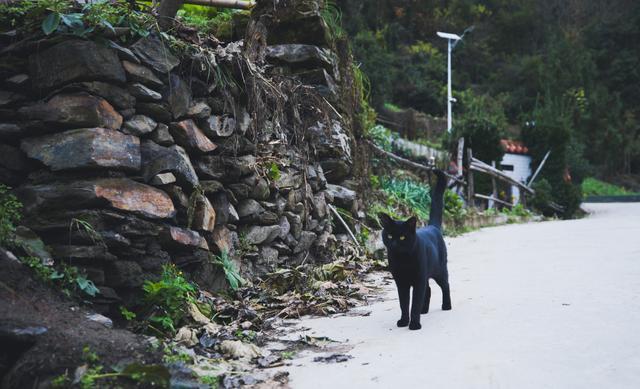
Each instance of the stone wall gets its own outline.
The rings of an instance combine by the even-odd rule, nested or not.
[[[172,262],[189,273],[203,288],[216,289],[225,285],[222,269],[214,258],[226,251],[245,276],[258,275],[284,264],[330,260],[335,239],[328,204],[334,203],[357,213],[355,192],[338,184],[350,183],[355,150],[351,130],[352,114],[340,104],[341,75],[329,33],[317,7],[304,13],[292,12],[290,7],[308,6],[302,1],[278,5],[264,1],[254,12],[245,41],[189,52],[175,53],[170,43],[154,33],[129,44],[58,37],[35,42],[3,41],[0,101],[0,180],[13,187],[24,206],[24,216],[18,239],[29,242],[34,231],[44,242],[53,259],[83,268],[101,291],[93,303],[107,307],[134,298],[144,280],[160,273],[163,264]]]

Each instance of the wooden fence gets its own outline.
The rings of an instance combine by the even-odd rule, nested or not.
[[[497,182],[500,181],[519,188],[525,195],[521,197],[521,202],[526,205],[526,194],[535,195],[535,191],[531,186],[549,156],[549,151],[545,156],[541,163],[528,183],[523,183],[516,180],[503,171],[496,168],[494,162],[490,165],[478,159],[473,157],[473,152],[471,148],[467,148],[467,167],[466,181],[463,173],[462,164],[463,158],[462,154],[464,141],[461,137],[459,143],[457,160],[458,162],[458,170],[456,175],[445,173],[450,180],[452,182],[466,193],[466,198],[468,206],[474,206],[476,198],[489,203],[487,204],[496,203],[512,208],[515,204],[504,199],[498,198],[497,191]],[[424,165],[404,158],[382,149],[370,141],[367,141],[377,155],[391,159],[411,169],[422,171],[431,171],[435,168],[435,164],[429,165]],[[490,195],[475,193],[475,185],[474,174],[484,174],[491,177],[493,190]],[[556,212],[564,212],[564,207],[551,201],[548,206]]]

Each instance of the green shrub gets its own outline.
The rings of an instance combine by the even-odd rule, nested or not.
[[[446,190],[444,197],[444,217],[447,224],[451,224],[451,227],[455,229],[460,228],[463,224],[467,213],[463,199],[456,193],[451,190]]]
[[[15,224],[20,220],[21,216],[20,212],[22,205],[13,194],[10,193],[10,188],[0,183],[0,245],[8,244],[12,239],[12,235],[15,230]]]
[[[629,195],[634,193],[629,191],[622,187],[604,182],[600,180],[593,178],[586,178],[582,183],[582,190],[584,196],[610,196]]]
[[[376,145],[386,151],[391,152],[394,150],[392,145],[393,139],[398,136],[385,127],[381,125],[377,125],[368,129],[367,134]]]
[[[535,182],[532,186],[532,189],[536,192],[533,196],[530,201],[530,205],[536,210],[546,216],[550,216],[554,213],[549,207],[549,203],[553,201],[552,187],[547,180],[543,178]]]
[[[185,317],[189,304],[195,301],[194,295],[196,291],[195,287],[185,279],[182,272],[178,270],[174,264],[163,265],[162,274],[160,280],[155,282],[149,280],[145,281],[143,288],[146,302],[153,306],[153,311],[149,319],[150,322],[159,324],[165,332],[174,333],[181,320]]]
[[[393,201],[405,206],[411,213],[416,215],[420,220],[428,220],[431,201],[429,186],[412,180],[406,179],[386,178],[381,180],[380,184],[383,192],[389,196]]]
[[[149,34],[149,30],[155,23],[155,19],[151,14],[132,10],[125,2],[112,2],[108,0],[96,1],[78,7],[68,0],[40,0],[36,1],[23,1],[5,5],[0,5],[0,26],[20,28],[29,31],[40,29],[46,35],[60,33],[85,38],[96,31],[114,31],[114,27],[125,27],[129,28],[133,36],[145,36]],[[127,39],[123,35],[122,39]]]
[[[561,216],[566,219],[574,217],[576,213],[579,209],[583,198],[582,194],[582,190],[580,185],[575,185],[570,182],[565,182],[563,181],[557,190],[556,198],[558,203],[565,207],[565,209]]]

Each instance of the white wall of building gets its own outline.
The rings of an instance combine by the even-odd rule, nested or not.
[[[501,162],[502,169],[507,175],[516,180],[523,183],[526,183],[528,178],[532,175],[531,166],[531,157],[527,155],[517,154],[505,153]],[[518,187],[512,186],[512,191],[513,199],[516,204],[520,202],[520,192]],[[512,171],[505,169],[505,165],[514,167]]]

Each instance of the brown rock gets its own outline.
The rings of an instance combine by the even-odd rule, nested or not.
[[[216,213],[214,208],[208,198],[202,195],[197,195],[195,202],[195,208],[193,216],[192,224],[192,228],[196,230],[205,231],[213,231],[216,223]]]
[[[48,124],[58,125],[69,128],[101,127],[115,130],[120,128],[123,120],[121,115],[104,99],[90,95],[86,93],[78,93],[74,94],[63,94],[57,95],[47,102],[31,106],[27,106],[19,109],[19,114],[24,118],[28,120],[40,120]]]
[[[170,130],[177,143],[186,148],[192,150],[203,153],[207,153],[215,150],[217,146],[207,138],[204,134],[196,125],[193,120],[189,119],[175,123],[171,123]]]
[[[123,134],[118,131],[102,128],[89,128],[68,131],[56,134],[24,139],[21,144],[21,148],[29,157],[40,160],[53,171],[84,168],[117,168],[138,171],[140,167],[141,159],[139,138]]]
[[[170,198],[165,192],[147,185],[141,184],[126,178],[112,178],[83,181],[27,186],[18,188],[17,193],[19,198],[23,201],[25,212],[31,214],[44,210],[71,209],[80,209],[84,207],[92,207],[106,205],[118,210],[135,213],[150,218],[168,218],[174,216],[176,211]]]
[[[176,247],[193,247],[210,250],[206,241],[198,232],[173,226],[168,226],[163,233],[164,237],[163,241],[165,245]]]
[[[219,253],[225,252],[233,257],[235,253],[235,248],[238,244],[238,237],[237,233],[232,231],[224,225],[221,225],[216,227],[210,236],[211,241]]]

